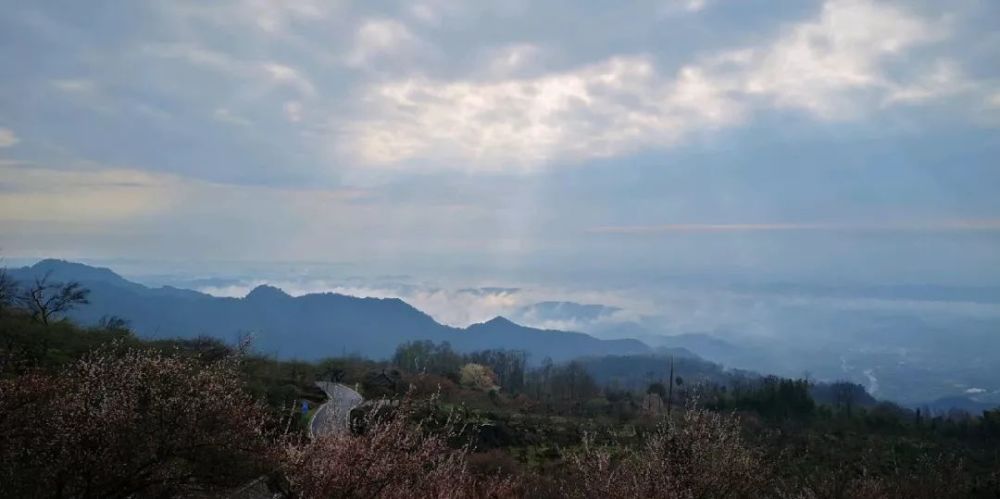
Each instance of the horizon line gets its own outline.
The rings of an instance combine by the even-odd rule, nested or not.
[[[894,231],[915,232],[960,231],[1000,231],[1000,219],[996,220],[964,220],[924,223],[849,224],[833,223],[697,223],[642,225],[607,225],[587,228],[584,232],[592,234],[633,234],[686,233],[755,232],[822,231],[873,232],[890,232]]]

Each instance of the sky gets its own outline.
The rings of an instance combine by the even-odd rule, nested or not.
[[[51,257],[158,262],[162,265],[220,262],[301,262],[357,264],[380,272],[457,274],[566,283],[576,279],[620,283],[700,276],[777,281],[991,285],[1000,282],[1000,4],[990,0],[919,1],[675,0],[628,2],[225,0],[0,2],[0,248],[7,258]]]
[[[581,331],[603,337],[639,337],[653,345],[672,343],[662,335],[705,333],[738,344],[744,367],[783,374],[853,379],[879,395],[908,396],[916,372],[934,373],[936,392],[1000,396],[995,380],[1000,295],[1000,4],[994,0],[668,0],[625,2],[244,0],[0,1],[0,259],[12,266],[51,256],[100,264],[147,285],[171,284],[223,296],[242,296],[259,283],[272,283],[295,295],[323,291],[403,299],[445,324],[465,326],[500,314],[531,326]]]

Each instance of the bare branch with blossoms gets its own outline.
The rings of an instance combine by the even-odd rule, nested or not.
[[[677,420],[669,418],[663,420],[657,428],[638,449],[616,446],[612,448],[595,446],[590,440],[586,442],[583,451],[570,457],[569,462],[570,472],[562,491],[569,497],[588,498],[630,498],[637,497],[670,499],[703,497],[722,498],[757,497],[763,495],[767,481],[767,469],[760,454],[746,445],[741,436],[740,422],[736,417],[695,408],[692,404]]]
[[[244,393],[235,360],[230,359],[205,365],[197,359],[166,355],[151,350],[106,348],[80,361],[57,375],[31,374],[0,382],[0,497],[160,497],[198,490],[211,490],[236,485],[270,467],[268,410]]]
[[[310,498],[326,497],[349,498],[401,498],[422,497],[444,499],[521,497],[516,480],[491,476],[477,476],[470,472],[468,465],[469,448],[452,449],[448,444],[448,439],[461,432],[451,421],[432,432],[421,422],[412,421],[415,409],[411,401],[405,401],[395,412],[373,411],[366,415],[361,434],[330,434],[307,443],[291,442],[284,448],[283,473],[287,477],[289,489],[295,497]]]

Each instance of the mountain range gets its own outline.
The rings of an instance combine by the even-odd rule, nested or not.
[[[85,325],[97,323],[104,316],[118,316],[128,321],[135,332],[145,338],[162,338],[212,336],[231,342],[243,335],[253,334],[255,349],[284,358],[312,359],[348,354],[379,358],[389,357],[400,343],[417,340],[447,341],[457,350],[463,352],[487,349],[512,349],[528,351],[530,361],[537,362],[547,357],[557,362],[584,356],[641,354],[653,352],[646,344],[634,339],[601,340],[582,333],[526,327],[500,317],[462,329],[437,323],[433,318],[399,299],[391,298],[363,298],[333,293],[321,293],[292,296],[273,286],[260,285],[242,298],[217,297],[196,291],[167,286],[154,288],[127,280],[111,270],[78,263],[48,259],[30,266],[9,270],[10,277],[25,284],[48,274],[51,282],[77,281],[90,290],[89,303],[70,312],[69,318]]]
[[[578,332],[527,327],[502,317],[461,328],[441,324],[425,313],[397,298],[364,298],[334,293],[317,293],[293,296],[274,286],[260,285],[241,298],[219,297],[197,291],[170,286],[151,287],[127,280],[110,269],[48,258],[30,266],[7,270],[10,277],[24,286],[48,274],[51,282],[77,281],[90,290],[89,303],[70,311],[68,318],[83,325],[91,325],[110,315],[124,318],[140,337],[154,339],[211,336],[233,344],[244,335],[253,335],[255,350],[282,358],[313,359],[354,354],[371,358],[389,358],[400,343],[418,340],[447,341],[460,353],[495,348],[527,351],[529,363],[537,364],[547,357],[558,363],[587,356],[591,365],[602,357],[631,359],[625,363],[661,362],[665,358],[688,359],[685,363],[707,377],[724,369],[715,363],[763,372],[775,372],[778,360],[791,356],[802,356],[775,344],[760,349],[747,344],[738,346],[702,333],[661,336],[635,322],[618,323],[613,331],[599,332],[606,340]],[[892,388],[891,398],[912,407],[924,407],[939,412],[955,406],[972,412],[997,405],[996,393],[981,373],[996,371],[971,360],[976,356],[963,355],[969,374],[949,364],[937,370],[914,370],[913,364],[893,361],[869,346],[873,338],[850,337],[864,351],[851,356],[852,362],[865,367],[864,374],[884,388]],[[590,306],[564,302],[543,302],[516,312],[515,317],[578,318],[579,314],[601,316],[615,312],[614,307]],[[899,339],[912,346],[919,344],[918,328],[908,327],[909,335]],[[823,366],[824,358],[809,357],[809,366]],[[939,347],[933,360],[947,361],[946,352]],[[828,382],[846,377],[823,376]],[[966,384],[955,384],[959,374]],[[915,367],[933,365],[924,361]],[[906,351],[915,356],[916,348]]]

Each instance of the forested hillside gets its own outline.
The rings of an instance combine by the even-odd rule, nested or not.
[[[978,414],[924,414],[856,397],[860,388],[727,372],[697,359],[665,356],[601,357],[528,365],[523,352],[497,349],[462,353],[445,344],[423,341],[400,344],[388,361],[332,356],[313,362],[282,360],[210,338],[141,340],[121,320],[86,329],[56,318],[45,324],[24,309],[5,307],[0,320],[0,494],[6,497],[144,497],[226,495],[252,482],[284,497],[621,497],[995,497],[1000,490],[1000,410]],[[357,387],[366,399],[398,399],[389,411],[355,410],[353,434],[310,440],[303,436],[310,414],[324,399],[316,380],[335,381]]]

